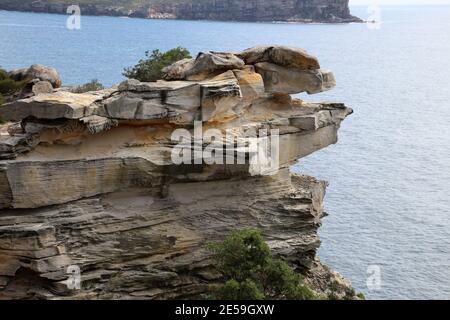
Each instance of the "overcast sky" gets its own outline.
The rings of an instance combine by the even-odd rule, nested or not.
[[[350,0],[350,4],[353,5],[370,5],[376,3],[374,4],[387,5],[407,5],[438,4],[449,4],[450,6],[450,0]]]

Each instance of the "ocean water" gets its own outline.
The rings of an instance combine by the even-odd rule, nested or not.
[[[325,205],[330,216],[325,219],[321,233],[323,244],[319,253],[322,260],[352,281],[353,285],[370,299],[450,299],[450,6],[431,7],[381,7],[381,25],[375,29],[363,24],[347,25],[244,23],[144,20],[106,17],[81,17],[81,30],[70,31],[66,27],[67,16],[0,11],[0,66],[9,69],[39,63],[57,67],[65,84],[81,83],[97,78],[107,86],[121,81],[123,68],[134,64],[148,50],[159,48],[164,50],[181,45],[195,53],[202,50],[239,50],[259,44],[280,44],[302,47],[320,58],[322,66],[335,72],[339,86],[332,91],[312,96],[300,95],[303,99],[341,101],[354,108],[355,113],[345,121],[341,129],[339,143],[302,160],[292,170],[316,176],[330,182]],[[365,285],[373,270],[379,270],[381,282],[379,289]],[[354,7],[352,12],[366,19],[369,15],[365,7]]]

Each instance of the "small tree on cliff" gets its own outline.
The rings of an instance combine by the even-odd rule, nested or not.
[[[146,58],[140,60],[135,66],[124,69],[123,75],[128,78],[136,79],[143,82],[149,82],[158,80],[162,78],[162,69],[182,59],[191,58],[191,55],[187,49],[180,47],[178,47],[163,53],[157,49],[152,51],[151,54],[148,50],[145,54]]]
[[[238,231],[234,231],[221,243],[210,244],[210,248],[214,253],[214,258],[216,262],[218,271],[222,272],[227,282],[213,293],[214,298],[222,300],[259,300],[270,299],[309,300],[318,298],[309,287],[304,284],[301,276],[297,273],[283,260],[274,258],[271,253],[270,249],[263,239],[260,231],[253,229],[246,229]]]

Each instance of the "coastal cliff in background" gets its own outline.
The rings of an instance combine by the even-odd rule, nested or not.
[[[68,5],[80,4],[82,14],[89,15],[123,16],[156,19],[212,20],[231,21],[258,21],[311,22],[334,23],[362,22],[359,18],[351,16],[349,6],[349,0],[253,0],[249,1],[243,0],[148,0],[144,1],[130,0],[107,1],[95,0],[80,0],[75,2],[66,0],[0,0],[0,9],[7,10],[66,14]]]
[[[37,65],[9,72],[11,78],[30,83],[15,97],[6,97],[6,103],[0,107],[0,118],[9,122],[0,126],[0,299],[23,298],[59,299],[65,297],[77,299],[165,299],[198,298],[222,281],[207,248],[209,242],[222,240],[232,229],[259,228],[275,255],[285,258],[317,293],[340,298],[357,299],[354,290],[341,276],[322,264],[316,256],[320,241],[317,232],[325,215],[323,201],[327,184],[312,177],[290,173],[290,168],[299,159],[337,142],[337,133],[341,123],[353,111],[340,103],[312,103],[292,98],[290,94],[303,93],[313,94],[334,88],[335,80],[331,72],[321,68],[316,58],[299,49],[276,46],[251,48],[239,53],[203,52],[193,59],[181,60],[163,70],[164,80],[149,82],[127,80],[111,88],[78,94],[62,86],[55,69]],[[75,269],[81,272],[81,288],[71,286]],[[183,162],[174,161],[182,152]],[[196,139],[179,139],[187,136]]]

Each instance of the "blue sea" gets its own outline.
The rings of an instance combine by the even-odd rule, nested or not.
[[[96,78],[107,86],[122,81],[122,68],[135,64],[147,51],[157,48],[164,50],[183,45],[193,53],[204,50],[238,50],[261,44],[280,44],[301,47],[319,57],[322,66],[335,72],[338,84],[335,90],[314,96],[300,95],[302,99],[342,101],[354,109],[355,113],[341,127],[339,143],[301,160],[292,170],[315,176],[330,182],[325,206],[330,216],[325,219],[321,231],[323,243],[319,253],[322,260],[350,280],[358,291],[363,291],[368,299],[450,299],[450,6],[397,7],[388,6],[379,8],[381,25],[356,24],[338,25],[311,24],[239,23],[191,21],[149,20],[106,17],[81,17],[81,29],[69,31],[66,27],[67,16],[0,11],[0,66],[9,69],[40,63],[58,68],[65,84],[83,83]],[[368,12],[366,7],[353,7],[353,13],[367,20],[377,10]],[[373,270],[379,270],[380,287],[366,286]]]

